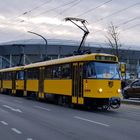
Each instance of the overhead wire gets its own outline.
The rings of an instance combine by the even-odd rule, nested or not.
[[[35,10],[36,10],[45,5],[49,3],[47,2],[51,2],[53,0],[49,0],[43,3],[38,6],[35,7],[30,10],[27,11],[22,14],[25,15]]]
[[[105,19],[117,14],[129,9],[138,5],[140,5],[140,2],[133,4],[129,6],[117,11],[109,15],[99,19],[100,20],[98,20],[93,23],[97,23]],[[121,22],[120,25],[119,25],[118,25],[119,27],[119,29],[121,24],[121,27],[122,25],[127,24],[130,22],[131,22],[137,19],[138,18],[140,18],[138,17],[140,16],[136,17],[126,21],[122,23]],[[96,30],[98,31],[93,32],[95,31],[91,32],[91,34],[99,32],[103,32],[103,30]]]
[[[28,10],[22,13],[17,16],[10,19],[8,20],[13,20],[18,18],[22,16],[24,16],[38,9],[47,4],[51,2],[53,0],[48,0],[39,5],[30,9],[31,10]]]
[[[62,13],[65,12],[69,10],[73,7],[77,5],[83,0],[76,0],[76,1],[73,1],[73,3],[69,3],[70,6],[67,9],[64,9],[63,11],[60,12],[60,13],[58,13],[55,16],[53,16],[53,18],[58,18],[59,16],[62,16],[63,18],[65,17],[62,16]],[[61,8],[69,5],[63,5]],[[59,25],[57,25],[58,26],[62,25],[62,23],[59,24]],[[48,29],[51,30],[52,28]],[[37,28],[39,28],[38,26]],[[73,4],[71,5],[71,4]],[[55,9],[55,10],[57,10]],[[59,7],[60,8],[60,7]],[[32,30],[31,31],[32,31]]]
[[[97,9],[108,3],[109,3],[114,0],[109,0],[95,7],[85,11],[78,15],[76,17],[87,14],[88,13]]]
[[[125,25],[136,20],[139,20],[140,18],[140,16],[139,16],[132,18],[126,21],[121,23],[118,25],[116,25],[120,28]],[[134,25],[133,25],[127,28],[123,29],[123,31],[125,31],[136,27],[140,25],[140,24],[136,24]]]
[[[31,9],[27,11],[26,11],[19,15],[15,17],[13,17],[9,19],[6,20],[10,22],[13,23],[13,20],[16,19],[20,18],[21,16],[26,15],[32,12],[33,11],[34,11],[49,3],[53,0],[48,0],[46,1],[35,7],[34,7]],[[19,22],[25,22],[23,20],[21,21],[21,19]],[[19,34],[18,36],[16,37],[19,37]],[[20,35],[20,36],[24,36],[22,35]],[[22,34],[23,34],[23,33],[22,32]]]
[[[140,22],[139,24],[136,24],[125,29],[123,31],[129,30],[133,28],[135,28],[139,26],[140,26]]]
[[[71,8],[74,6],[80,3],[81,0],[75,0],[75,1],[71,1],[71,2],[65,3],[60,6],[57,6],[55,8],[52,8],[42,13],[42,14],[41,13],[35,16],[33,16],[34,19],[36,17],[40,15],[41,15],[47,12],[52,12],[52,11],[55,11],[56,9],[59,9],[66,6],[69,6],[70,4],[71,6],[70,7],[64,10],[62,12],[64,12]],[[61,16],[61,13],[57,13],[56,16],[53,17],[53,18],[57,18],[59,14]],[[24,20],[24,22],[27,22]],[[71,5],[72,3],[73,5]],[[74,3],[74,4],[73,3]],[[28,20],[29,21],[29,20]],[[36,25],[37,26],[37,25]],[[39,27],[38,28],[39,28]]]
[[[69,9],[70,9],[76,6],[82,1],[84,0],[80,0],[70,6]],[[61,14],[65,12],[69,10],[67,9],[65,9],[58,14],[63,15]]]
[[[68,5],[71,5],[71,6],[61,12],[64,12],[70,9],[80,3],[82,0],[76,0],[76,1],[72,1],[68,3],[64,3],[63,5],[60,6],[58,6],[48,11],[53,11],[53,9],[56,10],[57,8],[62,8],[62,7],[68,6]],[[54,18],[57,17],[58,14],[59,16],[62,16],[61,13],[57,13],[57,15]],[[62,23],[57,26],[60,26]],[[28,22],[24,20],[24,22]],[[29,31],[33,31],[34,28],[32,30]],[[21,37],[22,35],[19,36]],[[72,3],[73,5],[71,5]],[[49,30],[51,30],[50,28]],[[38,25],[35,25],[38,26]],[[30,10],[30,11],[32,11]],[[74,4],[73,4],[74,3]],[[39,6],[38,6],[39,7]],[[34,8],[35,9],[35,8]],[[28,13],[27,13],[28,14]],[[37,27],[38,28],[38,27]],[[25,34],[25,33],[24,33]]]
[[[80,1],[79,0],[75,1],[75,0],[73,1],[64,3],[60,5],[45,11],[40,13],[39,14],[34,16],[35,17],[42,15],[49,12],[54,11],[60,8],[64,7],[68,5],[72,5],[70,7],[72,8],[76,3],[74,2],[77,2],[77,5]],[[113,13],[109,15],[98,20],[98,23],[101,19],[101,21],[109,17],[122,12],[128,9],[140,4],[140,2],[138,3],[136,3],[120,10]],[[109,0],[100,5],[96,7],[90,9],[78,15],[79,16],[85,15],[86,14],[97,9],[98,8],[104,5],[105,4],[106,4],[112,1],[113,0]],[[33,8],[30,10],[26,11],[20,15],[19,16],[19,17],[23,15],[28,15],[28,14],[42,6],[44,5],[42,4],[39,6],[37,6]],[[131,19],[122,23],[122,25],[126,24],[136,19],[134,18],[132,19]],[[66,9],[64,10],[60,13],[59,12],[59,16],[62,16],[62,12],[63,13],[68,10]],[[47,3],[48,1],[44,3],[48,4]],[[96,21],[95,23],[97,23]],[[50,1],[52,0],[49,0]]]
[[[140,5],[140,2],[133,4],[127,7],[117,11],[111,14],[101,18],[94,22],[95,23],[102,21],[105,19],[106,19],[112,16],[127,10],[134,7],[138,5]]]
[[[76,17],[79,17],[85,15],[90,12],[95,10],[101,7],[106,4],[110,3],[110,2],[114,0],[109,0],[97,6],[87,10],[77,15]]]
[[[140,16],[138,16],[133,18],[132,18],[126,21],[122,22],[117,25],[119,28],[119,26],[127,24],[136,20],[140,19]]]
[[[55,11],[55,10],[63,7],[71,4],[77,2],[75,1],[80,1],[78,0],[72,0],[74,1],[66,2],[60,5],[45,11],[38,14],[32,17],[36,17],[42,15],[43,15],[49,12]]]
[[[90,12],[91,11],[93,11],[101,7],[106,4],[111,2],[113,0],[109,0],[101,4],[100,5],[85,11],[85,12],[82,13],[76,16],[77,17],[81,15],[84,15]],[[72,6],[73,8],[74,3]],[[76,3],[79,4],[79,2]]]

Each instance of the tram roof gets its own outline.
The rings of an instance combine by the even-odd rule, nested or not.
[[[79,55],[68,57],[57,59],[45,61],[36,63],[29,64],[25,66],[18,66],[9,68],[1,69],[0,72],[4,72],[17,71],[30,68],[39,67],[58,64],[70,63],[74,62],[78,62],[82,61],[80,62],[87,61],[96,60],[95,57],[96,56],[110,56],[115,57],[114,55],[102,53],[93,53],[91,54]]]
[[[15,66],[17,67],[13,67],[2,69],[1,68],[0,72],[4,72],[17,71],[25,69],[24,68],[24,66]]]
[[[109,56],[116,57],[114,55],[101,53],[94,53],[90,54],[80,55],[74,56],[63,58],[57,59],[45,61],[31,64],[24,66],[25,69],[37,67],[45,66],[59,64],[69,63],[74,62],[85,61],[96,60],[95,57],[96,56]]]

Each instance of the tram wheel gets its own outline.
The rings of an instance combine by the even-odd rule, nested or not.
[[[102,106],[102,110],[106,111],[107,110],[109,109],[109,105],[106,104]]]

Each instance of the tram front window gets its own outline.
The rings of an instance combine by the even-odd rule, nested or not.
[[[88,78],[92,78],[105,79],[120,79],[119,71],[118,66],[119,65],[115,63],[111,63],[95,62],[90,62],[89,64],[88,62],[87,68],[87,72],[86,76],[87,75],[86,77]]]

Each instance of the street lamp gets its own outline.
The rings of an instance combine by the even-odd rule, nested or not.
[[[47,59],[47,39],[41,35],[37,33],[30,31],[26,31],[29,33],[31,33],[41,37],[45,42],[46,57],[45,60]]]

